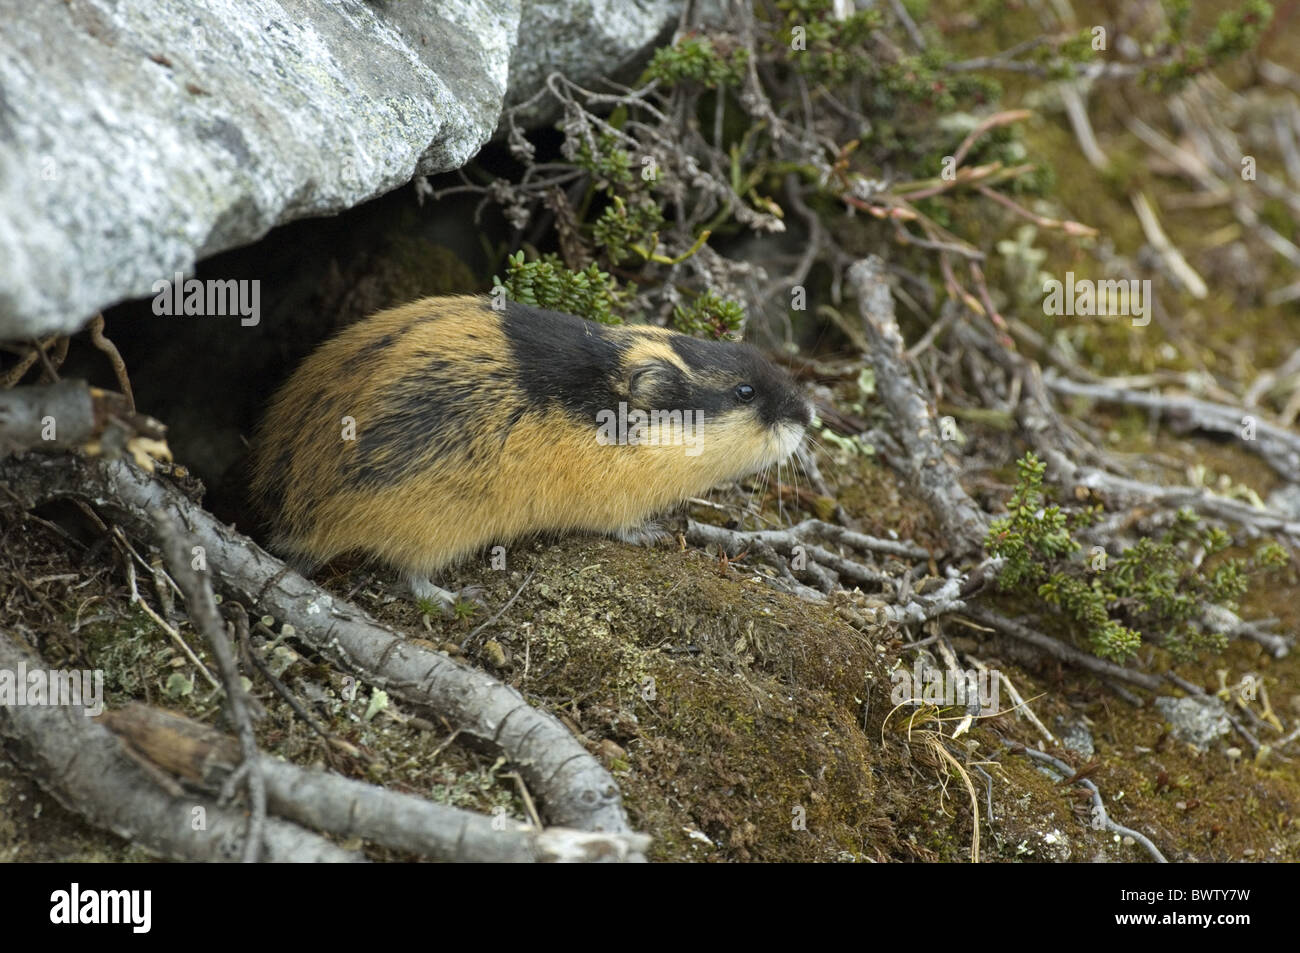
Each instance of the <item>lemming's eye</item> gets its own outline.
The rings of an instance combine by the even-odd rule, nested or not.
[[[736,396],[740,401],[748,403],[754,399],[756,393],[754,387],[748,384],[741,384],[736,387],[735,392]]]

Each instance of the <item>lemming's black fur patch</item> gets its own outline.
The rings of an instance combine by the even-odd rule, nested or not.
[[[394,484],[432,465],[433,456],[468,455],[483,426],[491,424],[493,406],[510,382],[507,373],[496,371],[472,381],[459,376],[454,362],[442,357],[426,363],[421,369],[397,379],[388,386],[373,419],[358,418],[356,452],[346,455],[343,470],[345,480],[353,485],[376,488]]]
[[[609,384],[620,366],[625,346],[612,338],[608,330],[601,325],[569,314],[535,308],[511,302],[502,318],[502,329],[517,369],[519,387],[530,403],[542,408],[553,403],[583,421],[593,421],[600,410],[616,408],[619,400]]]

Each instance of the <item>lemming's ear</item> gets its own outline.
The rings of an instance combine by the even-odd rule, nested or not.
[[[677,370],[673,365],[662,361],[647,361],[638,364],[629,369],[627,379],[627,389],[630,400],[635,406],[646,407],[653,406],[658,396],[675,378]]]

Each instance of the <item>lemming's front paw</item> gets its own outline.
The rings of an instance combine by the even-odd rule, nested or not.
[[[434,584],[429,578],[412,573],[405,577],[409,589],[415,600],[442,604],[449,607],[456,601],[456,593]]]
[[[475,585],[465,587],[458,591],[449,590],[435,584],[426,577],[415,574],[407,574],[406,581],[412,595],[417,602],[426,602],[443,615],[451,616],[457,601],[472,601],[486,608],[485,595],[486,591],[483,587]]]
[[[488,606],[486,595],[487,591],[485,587],[478,585],[472,585],[461,588],[454,594],[457,601],[473,602],[484,608]]]

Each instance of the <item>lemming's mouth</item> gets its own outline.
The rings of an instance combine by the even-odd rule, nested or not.
[[[806,428],[803,424],[786,421],[775,425],[773,436],[774,449],[771,462],[779,462],[783,461],[793,454],[800,444],[804,436]]]

